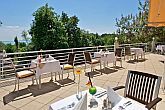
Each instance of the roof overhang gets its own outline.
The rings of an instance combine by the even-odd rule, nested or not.
[[[160,27],[165,26],[165,0],[150,0],[149,12],[148,21],[148,26],[156,27]]]

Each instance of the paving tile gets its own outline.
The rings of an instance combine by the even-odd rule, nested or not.
[[[9,104],[5,105],[4,104],[1,100],[0,103],[0,110],[14,110],[18,109],[10,105]]]
[[[9,91],[4,90],[6,91],[1,91],[0,94],[0,101],[3,101],[3,97],[5,97],[8,93],[9,95]]]
[[[57,97],[47,103],[45,106],[49,107],[50,105],[64,98]]]
[[[43,105],[43,104],[40,103],[35,101],[31,101],[31,102],[27,104],[20,108],[18,109],[23,110],[40,110]]]
[[[49,105],[45,105],[41,107],[40,110],[49,110]]]
[[[44,93],[36,95],[35,97],[32,93],[32,92],[37,91],[42,92],[42,89],[41,91],[34,87],[37,87],[35,86],[31,86],[31,81],[20,83],[20,91],[22,94],[21,96],[14,98],[15,100],[10,102],[6,105],[4,106],[2,100],[3,102],[3,97],[9,95],[14,88],[14,85],[8,86],[7,86],[0,88],[0,110],[16,110],[14,109],[20,110],[18,109],[25,110],[34,110],[48,110],[49,105],[55,102],[71,95],[75,94],[77,90],[77,81],[78,77],[76,74],[76,78],[75,83],[69,85],[65,85],[63,88],[62,86],[57,89],[55,89],[55,84],[60,84],[57,82],[53,81],[53,83],[50,83],[50,77],[42,79],[42,83],[43,89],[54,89]],[[136,62],[130,63],[126,62],[129,60],[123,60],[123,68],[116,68],[115,70],[117,71],[113,72],[112,73],[111,69],[113,69],[108,67],[110,70],[106,70],[107,73],[100,74],[95,76],[91,78],[94,86],[99,86],[104,88],[107,89],[107,86],[116,87],[116,86],[125,85],[126,77],[127,79],[128,70],[136,70],[154,74],[162,76],[162,75],[164,71],[164,64],[159,60],[162,60],[162,55],[147,53],[145,56],[146,60],[143,62]],[[163,82],[162,82],[159,96],[163,99],[157,106],[157,110],[164,110],[165,106],[165,94],[162,90],[163,86]],[[81,73],[80,87],[80,91],[83,91],[88,89],[88,88],[85,84],[87,83],[88,79],[87,74],[86,76],[84,72],[82,75]],[[124,90],[125,89],[122,89],[117,91],[117,93],[123,96]],[[100,70],[99,69],[99,65],[96,66],[97,70],[96,71]],[[16,96],[12,94],[9,98],[14,97]],[[64,78],[66,78],[68,74],[64,74]],[[90,67],[86,70],[90,72]],[[73,78],[71,72],[70,77],[71,78]],[[110,67],[113,65],[109,64]],[[27,91],[30,89],[30,92]],[[58,77],[57,75],[57,79],[58,81]]]
[[[28,98],[21,98],[23,99],[18,99],[11,102],[9,104],[17,108],[23,107],[24,106],[32,101],[33,100],[31,100]]]
[[[2,88],[0,88],[0,92],[2,92],[7,91]]]
[[[46,94],[47,95],[42,95],[38,98],[34,100],[43,104],[46,104],[50,101],[54,99],[56,97],[54,97],[50,95]]]

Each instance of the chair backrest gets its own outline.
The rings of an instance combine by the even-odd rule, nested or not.
[[[91,62],[91,56],[89,52],[85,51],[84,54],[85,58],[85,61]]]
[[[151,74],[137,71],[128,71],[128,74],[125,87],[126,87],[124,92],[124,96],[127,97],[128,97],[137,101],[141,103],[146,105],[147,104],[153,100],[158,97],[161,81],[161,78],[162,77]]]
[[[13,69],[13,70],[16,76],[17,73],[15,65],[11,59],[6,59],[8,60],[3,60],[3,64],[8,66],[8,68]]]
[[[74,63],[75,58],[75,54],[73,53],[69,53],[68,60],[68,64],[73,65]]]
[[[131,53],[130,47],[125,47],[125,55],[130,55]]]
[[[124,49],[120,48],[116,48],[115,52],[115,56],[120,57],[122,56],[122,50]]]

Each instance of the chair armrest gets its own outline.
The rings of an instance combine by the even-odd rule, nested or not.
[[[33,69],[38,68],[36,66],[34,67],[25,67],[25,69]]]
[[[159,97],[155,99],[146,105],[146,108],[150,109],[160,101],[163,99],[161,98],[159,98]]]
[[[114,91],[125,88],[125,86],[118,86],[116,87],[113,88]]]
[[[100,57],[94,57],[93,59],[102,58]]]
[[[84,61],[87,63],[92,63],[89,61]]]
[[[36,68],[38,67],[25,67],[21,69],[24,70],[28,70],[32,71]]]

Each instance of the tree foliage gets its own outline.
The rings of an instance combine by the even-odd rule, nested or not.
[[[18,46],[19,44],[17,36],[14,38],[15,45],[16,47],[16,51],[18,51]]]
[[[117,32],[118,35],[122,37],[123,37],[125,43],[142,42],[148,42],[152,40],[152,37],[156,37],[156,39],[161,41],[165,41],[165,28],[163,27],[148,27],[147,25],[149,9],[149,1],[140,2],[142,1],[140,0],[139,1],[139,6],[138,8],[139,12],[135,15],[130,14],[126,16],[121,15],[121,17],[120,19],[116,19],[116,26],[118,27]]]
[[[55,13],[53,8],[48,6],[48,4],[44,5],[46,6],[43,6],[33,13],[34,19],[32,25],[31,24],[30,34],[32,37],[32,42],[34,45],[36,50],[43,49],[48,49],[67,48],[80,47],[84,46],[95,45],[102,45],[103,43],[99,35],[97,34],[93,34],[87,33],[81,30],[78,26],[79,21],[78,17],[74,16],[69,17],[66,13],[62,12],[62,13],[63,14],[59,15],[56,13]],[[90,44],[89,42],[88,44],[88,40],[90,43],[90,40],[92,40]]]
[[[53,8],[52,7],[48,7],[48,4],[44,5],[46,6],[43,6],[33,13],[34,19],[30,30],[30,34],[32,37],[32,41],[35,45],[35,48],[38,49],[46,49],[50,48],[51,49],[55,47],[57,48],[58,43],[59,39],[59,38],[58,34],[61,34],[56,32],[60,32],[58,27],[59,24],[60,26],[60,24],[57,19],[58,19],[57,16],[54,15],[57,14],[53,12]],[[56,41],[58,42],[53,42]]]
[[[0,43],[0,50],[1,52],[4,48],[5,50],[5,45],[1,40]]]

